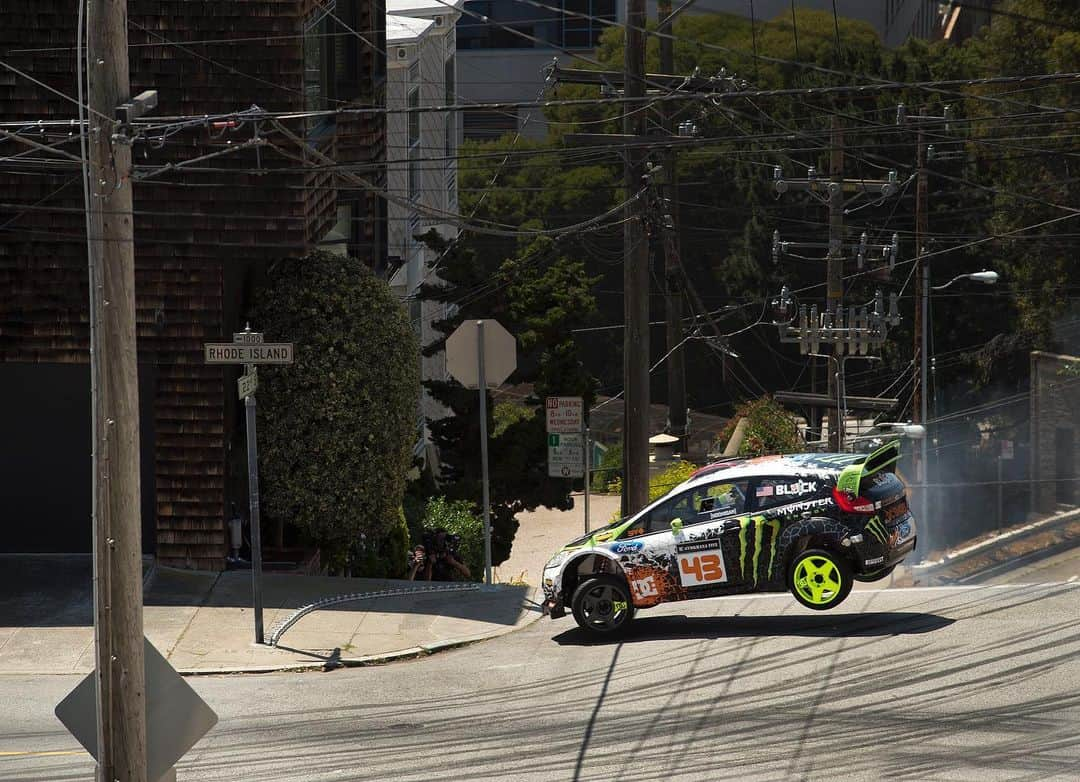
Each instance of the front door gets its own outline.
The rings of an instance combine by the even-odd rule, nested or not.
[[[621,537],[634,549],[625,566],[636,606],[641,606],[725,592],[739,574],[737,569],[731,570],[730,552],[725,552],[724,540],[725,524],[745,510],[747,480],[712,483],[688,489],[662,502],[640,517]]]

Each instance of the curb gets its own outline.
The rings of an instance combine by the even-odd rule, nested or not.
[[[1075,509],[1007,529],[1000,534],[946,554],[943,559],[927,564],[913,565],[911,570],[916,580],[929,584],[967,583],[975,579],[994,575],[1009,567],[1023,567],[1040,559],[1060,553],[1074,546],[1068,537],[1049,546],[1015,557],[1004,556],[1004,546],[1022,542],[1041,534],[1061,532],[1076,522],[1080,522],[1080,509]],[[992,561],[982,565],[976,564],[979,558],[988,558]],[[975,565],[969,572],[964,572],[964,565]]]
[[[542,612],[532,606],[538,605],[536,598],[540,591],[539,587],[534,587],[527,595],[522,605],[527,612],[526,617],[515,624],[484,634],[429,642],[416,646],[394,651],[357,657],[345,657],[329,662],[296,663],[273,666],[255,666],[208,669],[178,669],[179,675],[187,677],[221,675],[322,672],[345,668],[368,667],[430,656],[437,653],[463,647],[504,636],[532,625],[543,617]]]

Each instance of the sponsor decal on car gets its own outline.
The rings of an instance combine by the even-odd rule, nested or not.
[[[621,542],[617,542],[611,545],[611,550],[616,554],[628,554],[637,552],[641,550],[644,544],[640,541],[625,541]]]
[[[778,496],[797,496],[808,493],[813,493],[817,491],[818,481],[808,481],[800,480],[790,484],[781,484],[775,486],[775,494]]]
[[[833,501],[828,498],[821,498],[819,499],[807,500],[770,509],[763,512],[764,518],[773,518],[793,516],[817,509],[829,506]]]
[[[768,520],[762,516],[746,517],[739,520],[740,526],[739,538],[740,548],[740,564],[744,580],[750,580],[756,587],[759,577],[760,556],[764,545],[764,534],[766,529],[770,529],[769,560],[765,575],[766,579],[770,578],[775,558],[781,526],[780,520]],[[751,526],[754,530],[752,557],[750,554],[748,531]]]
[[[866,531],[872,535],[883,545],[889,545],[889,536],[884,526],[879,517],[875,515],[866,524]]]
[[[864,565],[869,566],[880,564],[884,562],[884,557],[882,556],[872,558],[864,560]]]
[[[719,540],[676,544],[676,556],[680,581],[683,586],[688,587],[726,583],[728,579],[727,569],[723,557]]]
[[[638,598],[646,598],[655,596],[659,593],[653,576],[645,576],[647,577],[632,580],[630,584],[634,596]]]

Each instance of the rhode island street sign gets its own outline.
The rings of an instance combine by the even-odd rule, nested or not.
[[[205,363],[210,364],[293,364],[293,343],[237,344],[233,343],[205,343],[204,348]]]

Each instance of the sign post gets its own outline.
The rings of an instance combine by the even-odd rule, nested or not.
[[[591,435],[589,427],[585,427],[584,469],[584,521],[585,533],[589,534],[590,522],[589,514],[590,512],[590,492],[592,452]]]
[[[238,395],[245,405],[246,441],[249,496],[249,517],[251,540],[252,594],[256,644],[264,644],[264,629],[261,581],[262,570],[256,412],[257,364],[293,364],[294,348],[293,343],[264,343],[264,334],[251,331],[249,324],[243,332],[233,333],[233,343],[208,343],[204,345],[204,357],[207,364],[244,364],[245,371],[238,381]]]
[[[496,320],[464,321],[448,338],[446,344],[447,369],[465,388],[477,388],[479,393],[483,516],[484,522],[485,584],[492,584],[492,568],[487,429],[487,388],[499,386],[516,368],[516,340]]]

